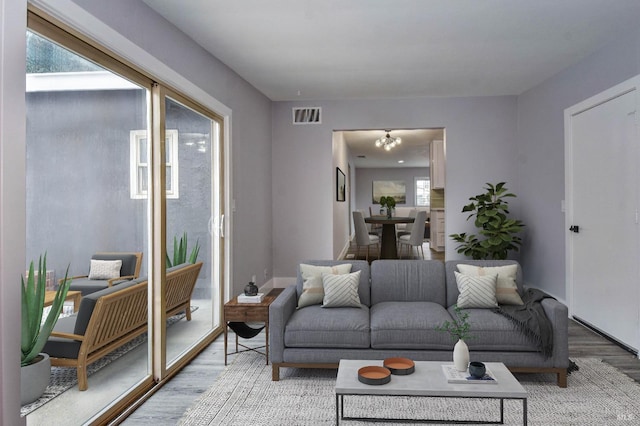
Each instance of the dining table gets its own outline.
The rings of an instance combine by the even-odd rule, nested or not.
[[[365,219],[365,223],[372,224],[378,224],[382,225],[382,233],[380,253],[380,259],[397,259],[398,255],[396,241],[396,224],[413,223],[416,218],[410,217],[392,217],[390,218],[386,216],[371,216],[366,218]]]

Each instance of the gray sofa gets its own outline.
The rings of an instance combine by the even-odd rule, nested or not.
[[[303,263],[322,266],[352,263],[352,272],[361,271],[358,291],[361,308],[324,308],[318,304],[297,309],[297,302],[302,290],[302,278],[299,270],[297,284],[286,288],[270,306],[269,344],[272,363],[272,380],[279,380],[280,367],[309,368],[337,368],[340,359],[382,359],[401,356],[415,360],[434,361],[451,361],[454,342],[448,333],[435,330],[447,320],[452,321],[453,307],[459,295],[454,272],[460,263],[481,266],[500,266],[518,263],[514,261],[474,261],[470,260],[441,262],[436,260],[377,260],[370,265],[364,261],[308,261]],[[472,338],[466,341],[472,361],[502,362],[513,372],[539,372],[556,374],[559,387],[566,387],[568,360],[568,311],[566,306],[552,298],[544,298],[541,304],[553,327],[553,351],[551,357],[545,357],[534,344],[505,317],[489,309],[468,309]],[[524,290],[521,268],[518,264],[516,281],[520,295]]]

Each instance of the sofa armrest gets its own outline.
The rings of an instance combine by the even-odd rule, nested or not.
[[[69,333],[63,332],[58,332],[54,331],[49,335],[52,337],[64,338],[74,340],[82,341],[84,340],[84,336],[76,334]]]
[[[564,368],[569,366],[568,345],[568,307],[555,299],[549,298],[545,298],[540,302],[553,327],[553,350],[552,359],[554,367]]]
[[[297,294],[295,285],[291,285],[282,292],[270,306],[269,311],[269,352],[272,363],[279,363],[283,362],[284,344],[284,333],[286,324],[295,311],[297,306]]]

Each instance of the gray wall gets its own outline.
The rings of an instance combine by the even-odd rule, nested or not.
[[[429,167],[423,168],[360,168],[356,169],[356,209],[365,210],[368,215],[369,207],[373,207],[375,213],[378,209],[380,205],[372,203],[372,197],[373,181],[386,180],[396,180],[405,182],[406,190],[406,203],[402,204],[398,204],[398,206],[415,206],[415,190],[414,177],[429,177]]]
[[[447,170],[446,233],[470,231],[474,227],[465,221],[466,216],[460,212],[468,197],[478,193],[485,182],[508,181],[510,189],[516,187],[517,173],[516,151],[517,113],[517,98],[513,96],[497,97],[395,99],[301,102],[274,102],[273,107],[273,154],[272,158],[273,182],[273,224],[274,274],[281,277],[294,277],[297,263],[306,259],[331,257],[333,253],[333,236],[334,170],[332,162],[332,134],[334,130],[377,128],[446,128]],[[300,126],[291,124],[291,109],[295,106],[321,106],[323,111],[322,124]],[[447,248],[446,255],[448,259],[459,258],[452,243]],[[514,214],[518,214],[519,198],[511,203]]]
[[[216,58],[211,55],[139,0],[114,0],[107,2],[100,0],[77,0],[76,3],[89,12],[177,72],[232,110],[232,176],[233,184],[232,193],[235,200],[234,225],[230,236],[233,242],[233,293],[240,292],[254,273],[259,285],[265,282],[263,271],[268,270],[269,279],[272,275],[272,233],[271,198],[272,185],[271,170],[271,101]]]
[[[518,185],[514,188],[521,204],[521,216],[527,227],[527,232],[521,258],[527,279],[531,284],[545,289],[558,298],[566,298],[565,267],[565,218],[560,206],[565,197],[564,172],[564,110],[596,94],[640,73],[640,30],[626,36],[607,46],[581,62],[567,69],[518,97],[518,108],[517,157],[512,158],[518,169]],[[603,156],[607,147],[603,145]]]

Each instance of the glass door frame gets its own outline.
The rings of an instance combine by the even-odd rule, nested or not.
[[[166,247],[166,215],[164,127],[163,120],[164,99],[163,95],[170,93],[172,98],[177,99],[217,122],[219,151],[217,176],[222,183],[219,187],[221,193],[216,195],[220,202],[220,212],[227,217],[229,200],[227,190],[230,186],[230,164],[227,126],[231,115],[220,115],[198,102],[165,84],[159,83],[157,79],[133,64],[115,54],[108,48],[82,34],[34,6],[29,5],[27,28],[52,40],[70,50],[110,70],[147,88],[151,102],[149,106],[150,153],[152,162],[149,172],[149,246],[150,254],[147,258],[149,265],[149,352],[148,374],[136,385],[95,415],[90,421],[102,423],[125,416],[141,403],[154,387],[164,384],[222,333],[222,305],[230,283],[230,264],[231,242],[223,237],[219,239],[221,273],[219,279],[218,293],[212,296],[215,302],[213,309],[215,315],[211,330],[187,350],[182,357],[167,367],[165,347],[166,337],[164,322],[165,316],[163,291],[166,279],[165,265]],[[219,227],[230,229],[230,220]]]

